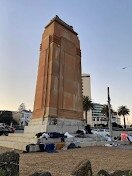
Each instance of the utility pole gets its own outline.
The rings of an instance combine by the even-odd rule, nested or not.
[[[108,126],[109,128],[110,137],[112,137],[112,124],[111,120],[112,116],[111,111],[111,107],[110,100],[111,102],[110,95],[109,87],[107,87],[108,100],[108,104],[109,116]]]

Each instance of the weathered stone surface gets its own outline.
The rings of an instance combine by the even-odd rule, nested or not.
[[[5,171],[5,176],[18,176],[19,174],[19,154],[13,151],[11,152],[7,152],[0,155],[0,168]]]
[[[97,174],[97,176],[132,176],[132,171],[128,170],[122,171],[119,170],[115,171],[110,174],[108,172],[104,170],[100,170]]]
[[[38,73],[36,88],[35,100],[34,104],[33,119],[50,117],[55,118],[82,120],[83,118],[82,96],[81,67],[81,56],[80,43],[76,33],[71,26],[70,26],[63,21],[57,16],[45,27],[45,30],[43,34],[42,39],[40,50],[40,55]]]
[[[76,166],[71,175],[76,176],[92,176],[92,171],[91,164],[89,160],[85,160],[81,162]]]
[[[132,173],[130,170],[128,170],[122,171],[118,170],[116,171],[109,176],[131,176],[132,176]],[[131,175],[130,175],[130,174],[131,174]]]
[[[100,170],[97,174],[97,176],[110,176],[108,172],[104,170]]]
[[[37,172],[31,175],[32,176],[52,176],[49,172],[37,173]]]

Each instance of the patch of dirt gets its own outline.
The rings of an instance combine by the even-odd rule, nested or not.
[[[33,172],[47,171],[51,172],[52,176],[69,176],[75,166],[81,161],[85,159],[87,159],[91,161],[92,167],[94,174],[98,172],[99,170],[103,169],[107,171],[122,170],[132,169],[132,150],[118,149],[106,147],[88,147],[86,148],[73,149],[67,150],[65,151],[61,150],[56,153],[44,153],[39,152],[33,153],[23,153],[19,151],[20,155],[20,176],[30,176],[28,175],[35,173]],[[0,153],[2,153],[11,150],[1,147],[0,148]]]

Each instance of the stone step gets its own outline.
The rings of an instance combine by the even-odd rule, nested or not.
[[[36,138],[35,137],[35,133],[34,135],[29,133],[20,133],[22,134],[18,133],[14,133],[16,134],[9,134],[8,138],[9,137],[8,139],[7,136],[4,137],[5,136],[0,136],[4,138],[3,139],[3,140],[7,140],[6,139],[13,141],[13,140],[16,141],[20,141],[32,143],[36,143],[38,139]],[[98,141],[100,140],[96,138],[86,137],[88,138],[82,138],[76,137],[74,138],[65,138],[65,142],[72,142],[76,141],[81,142]],[[43,143],[48,143],[46,142],[52,143],[61,142],[61,138],[48,138],[47,140],[44,138],[43,137],[40,141]],[[2,138],[0,139],[2,140]]]
[[[16,143],[16,147],[17,145],[18,147],[20,142],[20,147],[21,145],[23,146],[22,144],[26,145],[34,143],[35,144],[37,143],[38,139],[36,138],[31,138],[30,136],[26,136],[26,134],[11,134],[8,136],[0,136],[0,146],[3,146],[7,147],[8,146],[10,148],[15,148],[15,145]],[[89,142],[93,142],[93,139],[91,138],[65,138],[65,142],[67,143],[68,141],[68,143],[73,142],[78,142],[83,144],[81,145],[88,146],[84,143],[88,143],[89,146]],[[61,139],[59,138],[48,138],[47,140],[44,138],[43,137],[40,141],[40,142],[45,143],[57,143],[61,142]],[[17,149],[23,148],[22,147],[17,148],[19,147],[16,148]]]
[[[46,125],[45,125],[35,124],[37,125],[26,126],[24,130],[24,133],[10,133],[9,136],[0,136],[0,146],[6,147],[13,148],[20,150],[25,150],[26,145],[31,144],[36,144],[38,140],[39,139],[35,138],[35,134],[39,132],[44,132],[46,128]],[[65,142],[68,144],[71,142],[76,142],[80,143],[81,148],[82,147],[98,145],[103,145],[102,143],[96,142],[100,140],[97,136],[93,135],[87,135],[86,134],[87,138],[78,138],[80,137],[72,138],[65,138]],[[65,133],[63,130],[65,129],[61,127],[60,128],[60,125],[58,129],[58,125],[49,125],[47,131],[49,132],[53,132]],[[40,140],[40,142],[45,143],[57,143],[61,142],[61,139],[59,137],[58,139],[54,138],[48,138],[48,140],[47,140],[44,138]],[[75,136],[78,134],[74,134],[70,133],[71,135]],[[67,126],[67,130],[68,128],[70,126]],[[59,129],[60,131],[57,130]],[[37,121],[36,122],[37,124]]]
[[[22,133],[9,133],[8,136],[15,136],[22,137],[26,134]],[[2,136],[1,135],[1,137],[2,137]]]
[[[25,142],[29,144],[32,143],[37,143],[37,139],[35,138],[26,137],[25,135],[25,137],[11,136],[0,136],[0,141],[5,141],[18,142],[24,142],[25,144]]]
[[[92,138],[76,138],[78,137],[71,139],[73,138],[66,138],[66,141],[71,141],[69,140],[73,141],[71,140],[81,142],[85,142],[96,141]]]
[[[0,146],[6,147],[14,149],[16,149],[24,151],[26,150],[26,145],[33,143],[36,143],[37,142],[36,139],[32,139],[27,137],[20,137],[20,139],[17,135],[16,137],[10,136],[0,136]],[[70,138],[66,138],[65,140],[67,144],[71,142],[79,142],[79,144],[81,147],[94,146],[103,146],[108,142],[100,141],[92,141],[92,139],[88,138],[76,138],[74,139]],[[46,143],[60,143],[60,139],[57,139],[49,138],[47,141],[44,137],[41,142]]]
[[[9,133],[8,137],[9,136],[13,136],[24,137],[26,137],[24,136],[32,138],[35,137],[35,133]]]
[[[14,149],[21,150],[22,151],[26,151],[26,145],[28,145],[28,143],[24,142],[26,143],[22,142],[8,141],[1,141],[0,139],[0,146],[9,148]]]
[[[65,142],[67,143],[76,142],[80,143],[83,142],[89,142],[96,141],[94,139],[90,138],[65,138]],[[47,140],[44,138],[38,140],[42,143],[57,143],[61,142],[61,138],[48,138]]]
[[[9,136],[13,136],[14,137],[15,136],[20,137],[24,137],[35,138],[36,133],[9,133],[8,137]],[[90,140],[99,141],[102,139],[100,137],[96,137],[98,136],[91,134],[93,135],[89,134],[88,133],[87,138],[82,138],[76,137],[76,141],[77,140],[83,139],[83,141],[86,140]],[[75,137],[77,134],[69,134]],[[69,138],[67,139],[69,140],[71,139]],[[64,138],[66,139],[68,138]]]
[[[28,143],[30,142],[21,142],[6,140],[0,140],[0,146],[7,147],[12,149],[23,150],[21,151],[26,151],[26,145],[30,144]],[[95,141],[91,142],[80,142],[79,146],[80,145],[82,147],[93,146],[104,145],[104,143],[94,142]]]
[[[103,146],[107,143],[104,141],[93,141],[85,142],[87,141],[83,142],[80,142],[80,145],[83,149],[83,147],[94,146]]]

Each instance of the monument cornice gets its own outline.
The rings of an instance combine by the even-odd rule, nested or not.
[[[52,24],[52,23],[56,21],[57,22],[63,26],[76,35],[78,35],[78,33],[76,33],[73,29],[73,27],[69,25],[62,20],[56,15],[50,22],[49,24],[44,27],[46,28]]]

